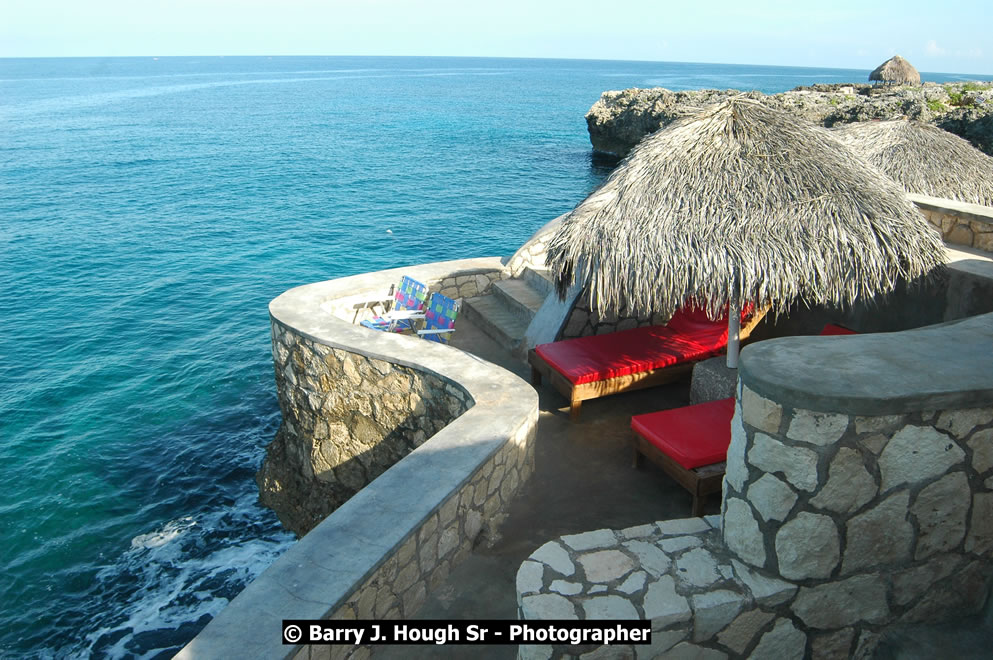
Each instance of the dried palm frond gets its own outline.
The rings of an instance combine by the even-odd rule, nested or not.
[[[598,189],[566,216],[550,241],[546,260],[556,277],[560,295],[578,278],[587,286],[592,304],[601,313],[617,312],[625,301],[629,309],[668,315],[690,300],[705,307],[712,319],[730,302],[740,307],[750,302],[779,314],[798,298],[810,304],[845,304],[891,290],[900,278],[913,279],[937,267],[945,257],[940,237],[892,181],[858,158],[827,131],[750,99],[737,97],[667,127],[645,139]]]
[[[871,72],[869,76],[869,81],[878,81],[890,83],[905,84],[920,84],[921,80],[919,72],[906,60],[899,55],[895,55]]]
[[[908,192],[984,205],[993,206],[993,158],[972,146],[969,142],[936,126],[919,122],[900,119],[896,120],[853,123],[834,129],[835,135],[864,159],[901,185]]]

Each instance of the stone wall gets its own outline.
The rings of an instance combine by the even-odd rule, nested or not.
[[[724,543],[736,558],[761,574],[801,584],[795,598],[779,612],[809,631],[869,640],[889,623],[939,621],[977,611],[985,601],[993,566],[993,407],[918,411],[903,414],[860,416],[784,407],[745,388],[733,427],[725,482],[722,526]]]
[[[301,536],[395,463],[466,411],[474,403],[463,389],[432,374],[319,343],[302,336],[272,320],[272,340],[276,382],[282,423],[257,476],[262,504],[275,510],[284,526]]]
[[[561,329],[558,339],[563,339],[604,334],[646,326],[664,324],[669,319],[656,315],[635,315],[622,308],[617,314],[600,314],[594,310],[589,298],[588,293],[584,292],[577,300]]]
[[[538,270],[545,269],[545,258],[547,250],[547,241],[551,234],[559,227],[564,216],[560,216],[547,223],[532,235],[530,239],[516,251],[507,262],[507,270],[510,277],[518,277],[527,268]]]
[[[458,273],[446,276],[439,281],[429,285],[429,292],[437,291],[444,295],[454,299],[462,299],[487,294],[492,283],[508,277],[508,273],[503,270],[487,270],[488,271]]]
[[[652,622],[652,644],[643,646],[611,646],[615,658],[702,658],[713,660],[734,657],[774,658],[783,660],[804,658],[808,637],[793,621],[777,615],[777,609],[796,595],[797,585],[757,575],[730,554],[720,537],[720,516],[707,517],[665,521],[621,530],[601,530],[563,537],[542,546],[523,563],[517,575],[519,618],[527,620],[551,619],[640,619]],[[576,657],[592,660],[603,657],[604,649],[594,646],[521,645],[518,657],[527,660]],[[846,658],[849,654],[819,655],[815,642],[813,657]]]
[[[743,351],[735,417],[732,421],[721,515],[568,536],[549,542],[524,561],[517,575],[519,614],[522,619],[639,618],[652,621],[653,645],[613,648],[620,657],[869,658],[882,632],[890,625],[944,621],[979,611],[988,597],[993,570],[993,351],[993,314],[953,323],[889,335],[782,339],[751,346]],[[522,646],[520,658],[600,657],[602,649],[558,646]]]
[[[891,624],[944,621],[979,611],[988,595],[993,560],[993,407],[884,416],[851,416],[786,409],[745,389],[733,425],[736,430],[729,455],[723,516],[660,522],[622,530],[601,530],[559,538],[542,546],[523,563],[516,578],[520,619],[641,619],[652,621],[653,645],[614,648],[619,657],[800,658],[869,657],[881,631]],[[520,658],[599,657],[596,646],[562,646],[521,646]]]
[[[910,199],[916,204],[926,219],[941,232],[943,239],[946,243],[993,252],[993,208],[973,204],[969,204],[919,195],[909,195]]]
[[[430,591],[435,590],[446,580],[453,569],[467,559],[474,545],[499,525],[506,509],[521,484],[532,475],[534,464],[532,437],[523,431],[481,467],[467,484],[454,493],[395,549],[375,572],[369,576],[327,619],[408,619],[414,616]],[[370,646],[352,648],[346,645],[331,647],[330,658],[369,658]],[[295,658],[327,657],[327,646],[300,649]]]
[[[283,294],[270,304],[277,382],[284,418],[281,430],[260,479],[272,487],[267,497],[286,498],[295,503],[289,517],[307,525],[338,498],[372,479],[302,537],[229,604],[176,657],[211,658],[369,657],[369,648],[283,645],[281,634],[282,619],[410,618],[431,591],[499,525],[511,500],[533,472],[537,393],[517,376],[454,348],[408,336],[368,331],[349,322],[358,302],[373,300],[405,274],[435,286],[480,287],[476,274],[499,274],[503,267],[496,258],[437,263],[374,273],[298,287]]]
[[[416,369],[333,347],[303,336],[273,319],[271,331],[276,383],[282,422],[257,477],[262,503],[275,510],[284,526],[301,536],[404,456],[472,406],[471,398],[456,383]],[[467,268],[425,279],[430,292],[438,291],[454,299],[478,295],[504,276],[503,269]],[[354,323],[382,311],[388,288],[387,282],[377,295],[357,293],[323,302],[320,310]]]

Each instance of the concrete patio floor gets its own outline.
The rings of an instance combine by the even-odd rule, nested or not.
[[[691,495],[648,461],[641,468],[633,469],[629,422],[632,415],[688,404],[689,380],[681,383],[585,402],[579,422],[569,422],[567,400],[545,384],[539,390],[539,417],[536,440],[535,472],[513,504],[496,538],[481,539],[470,558],[456,568],[443,585],[428,596],[416,619],[517,619],[515,579],[518,567],[531,553],[547,541],[563,535],[605,528],[623,528],[659,520],[691,516]],[[517,646],[405,646],[374,647],[374,658],[516,658]],[[477,328],[461,317],[452,344],[513,372],[530,383],[530,368],[516,360]],[[708,500],[705,514],[720,513],[720,498],[716,494]]]
[[[689,380],[681,383],[584,402],[580,421],[570,423],[566,398],[544,383],[539,389],[539,417],[536,440],[535,472],[512,505],[495,538],[482,538],[473,552],[426,601],[415,618],[419,620],[444,620],[517,619],[515,575],[521,563],[542,544],[559,536],[604,528],[618,529],[659,520],[684,518],[691,516],[691,496],[649,461],[637,470],[631,466],[630,416],[688,404]],[[884,635],[874,657],[884,660],[915,660],[929,657],[988,658],[993,644],[993,598],[982,615],[964,618],[951,624],[895,628]],[[476,658],[506,660],[516,659],[516,645],[468,646],[399,645],[372,647],[374,659]],[[466,319],[461,318],[452,345],[506,368],[530,383],[530,367],[517,360]],[[714,495],[707,500],[705,515],[720,513],[720,496]],[[959,257],[975,258],[975,253]]]

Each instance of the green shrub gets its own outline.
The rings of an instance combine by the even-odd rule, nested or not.
[[[965,97],[964,91],[962,92],[949,92],[949,104],[958,107],[970,106],[975,104],[975,99],[970,97],[970,98]]]
[[[940,100],[934,99],[929,99],[927,102],[927,106],[930,111],[935,112],[944,112],[946,108],[944,104]]]

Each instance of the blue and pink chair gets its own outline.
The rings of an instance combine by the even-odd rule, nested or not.
[[[427,286],[412,278],[404,276],[395,292],[393,309],[371,319],[361,321],[362,326],[380,331],[397,332],[412,331],[414,327],[414,321],[422,317],[427,296]]]
[[[454,324],[460,308],[459,302],[439,293],[433,293],[424,311],[425,324],[423,329],[417,331],[418,335],[427,340],[445,344],[449,342],[450,335],[454,330]]]

